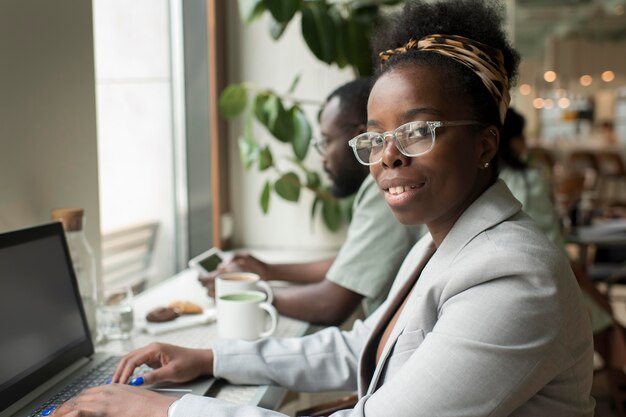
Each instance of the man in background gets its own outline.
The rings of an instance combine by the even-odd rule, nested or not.
[[[367,116],[367,104],[370,88],[370,80],[361,78],[347,83],[336,89],[327,97],[319,118],[322,139],[313,143],[322,156],[324,169],[332,181],[332,194],[340,199],[356,193],[352,211],[352,218],[345,241],[336,257],[315,262],[288,264],[268,264],[246,253],[237,253],[226,263],[221,264],[212,275],[199,278],[212,295],[214,277],[223,272],[244,271],[258,273],[263,280],[280,280],[300,284],[274,289],[274,304],[280,314],[316,324],[327,325],[339,325],[349,318],[361,302],[366,316],[375,310],[385,299],[395,276],[408,251],[423,233],[422,228],[405,226],[396,221],[369,173],[368,167],[357,162],[347,141],[366,130]]]

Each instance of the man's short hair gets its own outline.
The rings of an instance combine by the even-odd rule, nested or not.
[[[366,124],[367,120],[367,104],[371,88],[371,78],[357,78],[337,88],[328,95],[325,102],[328,103],[333,97],[339,97],[341,110],[351,112],[355,119],[353,122]]]

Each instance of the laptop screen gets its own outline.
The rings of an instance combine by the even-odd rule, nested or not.
[[[88,331],[72,266],[61,223],[54,223],[41,226],[0,234],[0,304],[2,312],[0,318],[0,412],[4,409],[66,367],[77,360],[93,353],[93,348]]]

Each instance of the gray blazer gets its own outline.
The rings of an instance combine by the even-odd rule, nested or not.
[[[360,399],[354,410],[337,412],[337,416],[392,416],[396,417],[489,416],[568,417],[593,415],[594,401],[591,395],[593,347],[589,318],[567,259],[542,234],[502,182],[498,182],[477,199],[462,215],[422,271],[416,284],[412,285],[412,275],[432,241],[429,234],[416,244],[403,263],[387,301],[364,322],[358,322],[349,333],[331,327],[305,338],[268,339],[257,342],[215,342],[215,375],[235,383],[280,384],[293,390],[306,391],[358,389]],[[185,396],[177,405],[174,416],[278,416],[276,412],[247,406],[243,407],[208,398]],[[375,355],[381,332],[408,293],[409,298],[385,346],[379,363],[375,365]]]

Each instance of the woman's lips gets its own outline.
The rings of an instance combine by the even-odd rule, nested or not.
[[[384,191],[388,192],[393,195],[398,195],[403,193],[411,189],[415,189],[418,187],[416,186],[395,186],[397,187],[392,187]]]
[[[416,196],[425,185],[425,183],[420,183],[413,185],[404,185],[394,186],[387,188],[383,188],[384,196],[386,201],[388,205],[393,206],[401,206],[405,204],[410,200]]]

